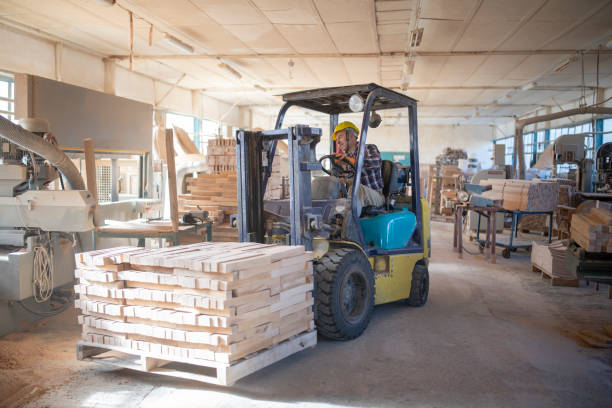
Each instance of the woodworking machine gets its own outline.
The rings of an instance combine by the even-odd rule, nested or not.
[[[576,185],[579,190],[585,192],[592,192],[593,160],[586,157],[585,139],[590,133],[582,133],[580,134],[570,134],[561,136],[554,141],[553,150],[552,176],[557,178],[557,166],[563,164],[573,164],[577,166],[577,170],[575,175],[576,179]]]
[[[20,321],[30,319],[36,313],[49,313],[49,299],[54,289],[72,282],[74,271],[74,259],[75,233],[92,230],[96,204],[91,195],[85,189],[82,178],[68,157],[58,148],[45,120],[31,118],[20,120],[20,127],[0,116],[0,335],[13,330]],[[56,179],[62,190],[50,190],[48,185]]]

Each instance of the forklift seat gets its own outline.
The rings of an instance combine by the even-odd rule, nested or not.
[[[382,160],[382,167],[383,189],[383,195],[388,198],[391,194],[400,192],[403,185],[399,180],[399,171],[398,164],[393,162],[389,160]]]

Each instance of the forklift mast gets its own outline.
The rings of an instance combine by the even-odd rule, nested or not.
[[[302,125],[288,128],[254,132],[242,130],[238,132],[236,152],[237,158],[238,206],[237,224],[240,242],[257,242],[264,243],[265,237],[264,202],[263,198],[272,163],[274,152],[278,140],[286,140],[288,145],[289,177],[290,240],[289,245],[304,245],[307,251],[313,249],[313,232],[319,229],[322,224],[321,208],[312,208],[311,183],[311,172],[321,170],[321,164],[316,161],[315,148],[321,137],[321,129]]]

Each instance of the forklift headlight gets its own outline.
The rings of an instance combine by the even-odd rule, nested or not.
[[[355,94],[350,97],[349,102],[349,107],[352,112],[360,112],[362,111],[364,106],[364,102],[362,98],[359,94]]]

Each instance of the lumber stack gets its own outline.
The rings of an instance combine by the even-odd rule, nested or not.
[[[437,165],[428,165],[428,178],[427,197],[432,213],[436,215],[440,214],[441,200],[441,193],[442,181],[441,166]]]
[[[570,233],[571,239],[575,241],[578,245],[588,252],[605,253],[612,253],[612,212],[603,208],[593,208],[587,213],[574,213],[571,219]]]
[[[277,149],[272,165],[271,174],[268,180],[263,200],[282,199],[288,198],[289,194],[288,185],[289,174],[288,161],[288,153],[279,149]]]
[[[232,228],[229,224],[230,216],[237,213],[237,185],[235,172],[224,172],[216,174],[208,174],[200,173],[195,177],[187,178],[187,189],[189,194],[179,195],[179,216],[188,211],[201,209],[209,212],[209,216],[213,222],[213,241],[218,241],[222,242],[231,241],[235,242],[238,241],[238,233],[236,228]]]
[[[207,158],[209,170],[215,173],[221,172],[236,171],[236,141],[233,139],[215,138],[208,141],[207,150]]]
[[[553,211],[556,207],[559,194],[559,184],[555,182],[534,181],[507,179],[488,179],[480,182],[480,185],[492,185],[492,189],[481,194],[484,197],[495,200],[502,200],[502,204],[504,209],[515,211]]]
[[[122,247],[77,254],[75,275],[79,281],[74,290],[79,296],[75,306],[82,311],[78,318],[82,328],[82,338],[88,344],[119,347],[134,353],[149,353],[170,361],[176,358],[195,364],[214,366],[219,363],[231,364],[261,350],[271,347],[299,334],[314,331],[312,306],[313,298],[312,253],[305,252],[303,246],[277,246],[252,243],[200,243],[189,245],[157,249]]]
[[[460,168],[455,165],[441,165],[441,194],[440,213],[444,215],[453,215],[455,205],[457,201],[458,180],[457,179],[462,173]]]
[[[561,240],[546,244],[535,242],[532,243],[531,258],[532,267],[534,271],[542,272],[542,278],[550,278],[552,286],[578,286],[579,283],[574,273],[566,267],[565,256],[567,252],[568,244],[568,240]]]

